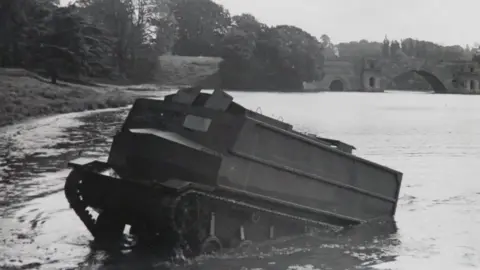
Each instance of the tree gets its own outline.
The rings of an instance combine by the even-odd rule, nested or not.
[[[320,37],[321,44],[322,44],[324,48],[328,48],[328,47],[332,46],[331,39],[328,35],[324,34]]]
[[[178,24],[178,40],[175,44],[173,50],[174,54],[189,56],[218,56],[220,50],[219,46],[223,37],[227,32],[232,22],[229,12],[220,5],[210,0],[173,0],[170,7]]]
[[[254,35],[256,39],[260,33],[264,31],[268,28],[265,24],[259,22],[253,15],[243,13],[245,14],[237,15],[232,17],[232,26],[241,29],[245,32]]]
[[[174,46],[178,39],[177,30],[177,22],[173,16],[168,15],[154,21],[154,24],[157,28],[154,42],[156,51],[160,54],[170,53],[173,49]]]
[[[110,41],[109,50],[106,54],[113,73],[122,77],[133,78],[139,76],[144,77],[146,73],[153,72],[153,68],[157,61],[155,55],[156,28],[153,26],[161,20],[160,5],[162,1],[154,0],[78,0],[78,4],[82,9],[83,16],[90,18],[97,25],[105,30],[105,35]]]
[[[337,44],[337,49],[338,47],[340,57],[350,59],[360,59],[364,57],[382,57],[383,53],[382,54],[383,43],[377,42],[370,42],[366,40],[359,41],[353,41],[346,43],[341,43]]]
[[[283,25],[270,28],[253,20],[251,16],[243,16],[249,23],[239,23],[239,18],[234,18],[234,22],[230,32],[225,36],[224,50],[229,53],[224,55],[226,60],[221,66],[221,74],[224,87],[248,89],[302,89],[304,81],[311,81],[317,79],[322,70],[324,61],[322,44],[315,38],[301,29],[293,26]]]
[[[234,61],[238,64],[242,64],[242,62],[248,61],[254,54],[257,40],[260,35],[267,27],[256,20],[255,17],[249,14],[244,14],[232,17],[232,25],[222,39],[221,46],[220,56],[227,60]]]
[[[24,67],[34,62],[31,59],[39,44],[38,41],[41,36],[47,29],[45,24],[51,13],[55,8],[54,2],[50,1],[20,0],[4,0],[0,2],[0,35],[3,37],[0,40],[0,64],[3,66]]]
[[[382,51],[382,56],[385,58],[389,58],[390,56],[390,42],[387,37],[386,35],[385,38],[383,42]]]
[[[51,19],[47,21],[47,30],[40,40],[40,47],[41,55],[47,59],[39,58],[47,64],[47,68],[54,82],[58,70],[62,70],[74,75],[79,76],[83,74],[91,74],[93,67],[98,66],[102,67],[102,64],[98,61],[104,53],[107,47],[103,38],[103,32],[92,24],[79,14],[79,10],[75,6],[71,5],[70,6],[54,9],[51,15]]]
[[[335,59],[338,57],[338,53],[337,49],[333,43],[332,43],[331,39],[328,35],[324,34],[320,37],[320,42],[323,48],[323,52],[326,58],[331,59]]]
[[[394,57],[400,50],[400,44],[397,40],[393,40],[391,43],[390,48],[390,57]]]
[[[101,38],[103,33],[85,18],[79,14],[79,10],[76,6],[58,7],[58,1],[52,0],[22,0],[16,1],[6,0],[0,4],[0,32],[4,38],[0,43],[0,62],[2,66],[46,70],[51,76],[54,84],[59,70],[77,76],[87,73],[94,64],[96,59],[101,56],[102,46]]]
[[[281,25],[271,29],[270,42],[272,42],[276,45],[280,58],[280,66],[281,68],[297,74],[299,80],[308,82],[316,79],[317,69],[323,68],[323,61],[322,46],[315,37],[312,36],[298,27],[286,25]]]
[[[406,54],[404,55],[411,56],[411,53],[412,49],[411,45],[408,40],[409,39],[402,39],[400,42],[402,52]]]

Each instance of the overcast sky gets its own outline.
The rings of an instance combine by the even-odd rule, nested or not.
[[[390,39],[397,39],[411,37],[431,41],[445,45],[458,44],[464,46],[480,42],[480,0],[361,0],[213,0],[223,5],[234,15],[242,13],[250,13],[268,25],[289,24],[299,27],[318,37],[325,33],[329,35],[334,43],[364,39],[381,41],[386,34]]]

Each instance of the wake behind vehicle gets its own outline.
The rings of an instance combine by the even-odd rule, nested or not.
[[[307,228],[336,231],[377,218],[391,217],[395,214],[403,173],[355,156],[352,152],[354,147],[340,141],[304,134],[293,129],[291,125],[244,108],[223,91],[217,89],[211,94],[203,93],[197,88],[188,88],[167,96],[163,100],[143,98],[136,100],[119,132],[114,136],[107,162],[78,159],[69,163],[73,169],[66,180],[65,192],[68,202],[96,240],[114,242],[123,238],[125,225],[130,225],[130,234],[135,235],[139,243],[159,243],[168,248],[181,247],[192,255],[224,248],[233,248],[249,243],[304,233]]]

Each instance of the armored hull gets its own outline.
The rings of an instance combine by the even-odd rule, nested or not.
[[[130,233],[141,243],[159,243],[168,248],[181,248],[193,255],[201,253],[294,234],[300,234],[311,228],[326,230],[338,230],[377,218],[392,217],[395,213],[403,173],[353,155],[354,147],[342,142],[301,133],[293,129],[291,125],[246,109],[233,101],[232,97],[222,91],[216,90],[211,94],[201,93],[199,89],[192,88],[179,91],[162,99],[138,99],[132,107],[121,129],[114,137],[107,162],[79,160],[70,161],[72,170],[65,183],[65,194],[72,207],[96,240],[114,242],[121,239],[126,225],[130,225]]]

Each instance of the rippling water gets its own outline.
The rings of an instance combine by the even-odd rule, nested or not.
[[[63,185],[67,173],[66,162],[77,156],[106,157],[112,136],[127,114],[126,110],[105,110],[96,112],[71,114],[40,119],[0,129],[0,269],[259,269],[275,269],[290,270],[303,269],[480,269],[480,263],[480,162],[480,97],[397,92],[385,93],[325,93],[305,94],[233,93],[237,101],[254,110],[260,107],[262,113],[280,118],[292,123],[299,129],[328,137],[337,138],[356,145],[359,155],[402,171],[404,178],[395,223],[365,225],[343,235],[330,237],[311,235],[257,245],[246,251],[234,251],[214,257],[201,257],[185,264],[166,262],[152,254],[137,254],[129,253],[107,254],[94,248],[87,230],[69,207],[63,193]]]

